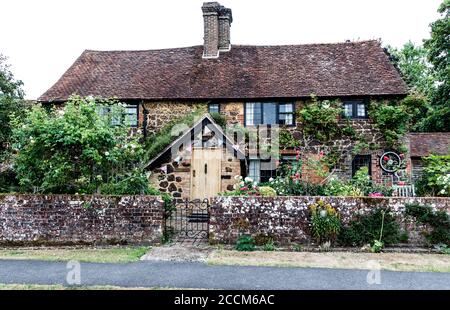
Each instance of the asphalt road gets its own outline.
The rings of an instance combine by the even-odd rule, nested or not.
[[[370,289],[450,289],[450,273],[406,272],[380,271],[379,284],[368,284],[367,277],[369,271],[362,270],[303,268],[265,267],[235,266],[210,266],[203,263],[193,262],[140,261],[135,263],[121,264],[95,263],[80,263],[80,277],[81,285],[110,285],[126,287],[166,287],[189,288],[234,289],[355,289],[359,290]],[[68,285],[66,279],[69,271],[74,271],[73,267],[67,269],[67,263],[23,260],[0,260],[0,283],[9,284],[57,284]],[[70,278],[77,280],[76,273],[71,272]],[[377,280],[376,273],[371,279]]]

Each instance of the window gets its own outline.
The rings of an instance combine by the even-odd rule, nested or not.
[[[249,172],[248,176],[254,180],[254,181],[259,182],[260,180],[260,160],[250,160],[249,163]]]
[[[280,103],[266,102],[262,103],[258,102],[252,103],[245,103],[245,125],[250,126],[254,125],[267,124],[271,124],[294,125],[294,103]]]
[[[290,103],[286,103],[288,104],[280,104],[279,107],[279,124],[288,125],[294,125],[294,104]]]
[[[135,105],[129,105],[125,106],[123,117],[122,121],[120,116],[114,115],[111,118],[111,125],[116,126],[116,125],[120,125],[123,120],[125,125],[133,127],[137,127],[138,125],[138,106],[137,104]],[[103,107],[105,106],[101,107],[99,111],[99,115],[103,117],[109,115],[111,112],[111,107]]]
[[[362,119],[367,118],[366,108],[366,104],[361,100],[357,100],[359,101],[344,101],[343,106],[344,104],[344,116],[348,118],[358,119]]]
[[[212,103],[208,105],[208,112],[211,113],[219,113],[220,111],[220,105],[217,103]]]
[[[269,182],[269,179],[272,178],[276,177],[276,166],[274,162],[269,160],[251,159],[249,161],[249,171],[248,176],[258,183],[262,183]]]
[[[127,105],[125,108],[124,119],[125,123],[127,126],[136,127],[138,126],[138,105]]]
[[[368,169],[369,175],[371,175],[371,155],[356,155],[353,160],[352,163],[352,176],[354,176],[357,171],[361,168],[363,167],[367,167]]]

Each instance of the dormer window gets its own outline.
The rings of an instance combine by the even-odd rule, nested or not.
[[[346,118],[353,119],[365,119],[367,118],[367,114],[366,103],[362,100],[356,100],[352,101],[344,101],[343,103],[344,111],[344,115]]]

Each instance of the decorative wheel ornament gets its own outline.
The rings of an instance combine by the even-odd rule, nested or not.
[[[386,172],[390,173],[394,173],[398,171],[398,170],[402,168],[402,160],[400,156],[396,153],[391,151],[387,152],[386,152],[381,156],[380,161],[380,165],[382,169]]]

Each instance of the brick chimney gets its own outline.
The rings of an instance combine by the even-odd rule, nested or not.
[[[204,33],[203,58],[219,58],[219,51],[229,51],[231,46],[230,41],[230,29],[232,18],[231,10],[222,6],[217,2],[204,2],[202,8],[204,23]]]
[[[230,34],[230,29],[232,20],[232,16],[231,9],[225,8],[226,7],[222,7],[220,8],[218,17],[219,19],[219,37],[218,41],[219,49],[220,52],[224,51],[228,51],[231,49]]]

